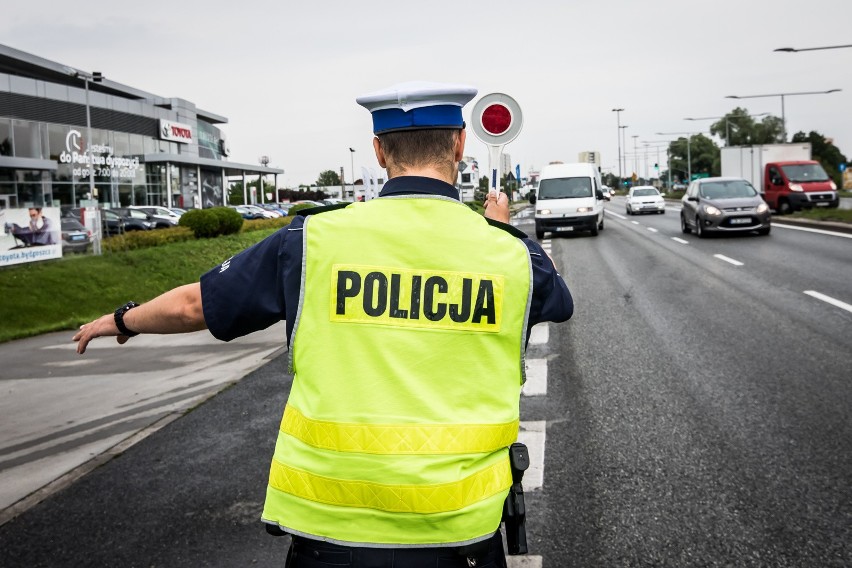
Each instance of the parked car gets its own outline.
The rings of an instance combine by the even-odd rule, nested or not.
[[[769,235],[771,229],[770,208],[755,188],[746,179],[730,177],[701,178],[691,182],[682,200],[682,208],[680,217],[682,233],[690,233],[694,230],[698,237],[703,237],[712,232],[743,232],[756,231],[762,235]]]
[[[282,217],[287,214],[275,204],[269,203],[264,204],[256,204],[256,206],[261,208],[276,215],[276,217]]]
[[[172,207],[170,210],[180,216],[188,211],[186,209],[176,207]]]
[[[85,253],[91,243],[91,232],[82,224],[77,220],[68,216],[60,218],[61,232],[61,241],[63,254],[71,252],[80,253]]]
[[[626,198],[626,213],[630,215],[647,212],[665,214],[665,200],[657,189],[652,186],[636,186],[630,188]]]
[[[101,209],[101,228],[103,237],[107,237],[121,234],[125,232],[125,223],[124,218],[110,210]],[[79,208],[67,208],[62,211],[63,218],[71,218],[76,220],[82,224],[83,216],[83,211]]]
[[[156,228],[169,228],[178,225],[179,221],[179,215],[178,215],[167,208],[158,206],[129,206],[128,209],[143,211],[152,217],[156,225]]]
[[[239,205],[229,205],[228,207],[236,210],[243,218],[248,220],[265,218],[263,214],[257,211],[251,210],[247,206]]]
[[[242,206],[255,213],[259,213],[262,217],[255,217],[258,218],[276,218],[280,216],[257,205],[251,204]]]
[[[306,204],[311,206],[312,207],[321,207],[325,205],[325,204],[317,201],[311,200],[298,200],[292,203],[295,205],[298,204]]]
[[[124,223],[124,231],[145,230],[156,229],[157,223],[152,216],[145,212],[136,209],[126,208],[117,208],[109,210],[121,217]]]

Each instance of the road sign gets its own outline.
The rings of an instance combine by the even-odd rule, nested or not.
[[[502,93],[491,93],[481,98],[473,107],[471,124],[473,131],[477,138],[489,147],[489,169],[490,175],[489,192],[499,193],[499,184],[498,167],[503,147],[517,137],[521,130],[523,121],[520,106],[512,97]]]
[[[706,172],[700,172],[698,173],[693,173],[691,179],[692,180],[700,179],[705,178],[709,178],[710,174]]]
[[[844,172],[847,168],[847,165],[844,163],[840,163],[842,164],[839,164],[838,168],[840,172]]]
[[[464,172],[467,168],[468,167],[466,162],[462,161],[461,160],[458,164],[458,168],[459,172]]]

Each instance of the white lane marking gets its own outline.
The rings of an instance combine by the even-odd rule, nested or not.
[[[771,227],[775,228],[788,229],[809,232],[828,235],[846,238],[852,238],[852,234],[843,233],[819,229],[817,229],[787,225],[779,223],[773,223]]]
[[[535,345],[546,344],[549,339],[549,325],[545,323],[533,326],[530,336],[529,343]]]
[[[530,467],[526,470],[522,483],[525,491],[530,491],[542,487],[543,483],[546,428],[546,421],[521,421],[518,436],[518,442],[525,444],[528,448],[529,454]]]
[[[632,224],[638,225],[641,224],[637,221],[631,221]]]
[[[817,299],[821,300],[825,302],[852,313],[852,305],[846,303],[831,297],[812,290],[807,290],[803,293]]]
[[[744,263],[720,254],[715,254],[714,257],[729,263],[735,266],[742,266],[745,264]]]
[[[612,212],[608,210],[605,210],[605,212],[615,217],[623,220],[627,218],[623,216]]]
[[[542,568],[543,564],[543,557],[535,555],[520,555],[516,556],[507,556],[506,560],[508,568]]]
[[[522,389],[522,395],[529,396],[545,395],[547,392],[547,359],[526,359],[526,381]]]
[[[672,241],[673,240],[682,244],[689,244],[689,241],[676,237],[672,237]]]
[[[648,227],[647,230],[654,233],[658,232],[658,230],[654,228]]]

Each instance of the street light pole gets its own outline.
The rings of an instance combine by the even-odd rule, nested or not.
[[[260,200],[261,204],[265,203],[264,198],[265,189],[264,185],[265,185],[264,173],[260,171],[259,180],[259,184]],[[259,158],[260,164],[265,168],[269,165],[270,159],[268,155],[264,155]],[[277,202],[277,196],[275,200]]]
[[[772,51],[777,52],[800,52],[809,51],[824,50],[833,49],[848,48],[852,48],[852,45],[835,45],[833,46],[828,46],[805,48],[796,48],[788,47],[778,48]]]
[[[691,136],[695,134],[691,132],[673,132],[665,133],[659,132],[655,135],[672,136],[678,136],[685,135],[687,142],[687,170],[688,178],[687,182],[692,182],[691,167]]]
[[[639,136],[640,135],[632,135],[633,140],[634,144],[633,143],[634,149],[634,174],[636,173],[639,168],[638,167],[638,155],[636,145],[636,141]]]
[[[350,147],[351,168],[350,172],[350,174],[351,172],[353,200],[354,199],[355,189],[354,166],[354,155],[355,151],[354,149]]]
[[[737,99],[761,98],[772,97],[781,97],[782,125],[783,142],[787,142],[787,134],[784,96],[811,95],[829,94],[842,91],[840,88],[823,91],[794,92],[786,93],[780,93],[756,95],[749,95],[745,96],[733,95],[727,96],[724,98]]]
[[[89,199],[96,199],[95,193],[94,172],[94,164],[92,146],[91,114],[90,109],[89,86],[89,81],[100,82],[104,79],[101,72],[88,73],[66,67],[66,72],[73,77],[83,79],[85,91],[86,125],[87,129],[86,140],[89,176]],[[95,222],[96,232],[93,244],[93,253],[97,255],[101,254],[101,225],[99,216]]]
[[[726,116],[706,117],[692,117],[684,118],[684,120],[692,121],[707,120],[714,120],[725,119],[726,128],[726,132],[725,147],[730,146],[730,139],[729,118],[726,114]],[[753,117],[764,116],[769,114],[768,111],[767,113],[751,114],[744,116]],[[742,118],[744,115],[735,115],[736,118]]]
[[[618,128],[617,132],[618,146],[618,163],[619,181],[618,186],[620,189],[622,183],[621,152],[621,135],[622,129],[620,121],[620,112],[625,110],[622,108],[613,108],[611,112],[616,112],[617,116],[617,122]]]

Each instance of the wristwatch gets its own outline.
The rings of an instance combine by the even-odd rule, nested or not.
[[[135,332],[128,329],[124,323],[124,315],[130,310],[140,305],[134,301],[130,301],[115,310],[114,317],[115,324],[121,334],[129,337],[133,337],[139,335],[139,332]]]

